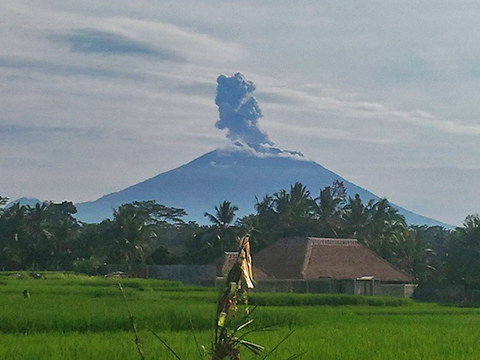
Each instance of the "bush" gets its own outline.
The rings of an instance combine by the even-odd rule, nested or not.
[[[95,257],[91,257],[87,259],[81,258],[83,259],[78,259],[74,261],[72,268],[74,272],[88,274],[88,275],[92,275],[97,274],[97,272],[102,263],[101,260]]]

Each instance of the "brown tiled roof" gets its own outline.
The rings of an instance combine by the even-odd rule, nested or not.
[[[397,269],[362,245],[356,239],[338,239],[306,237],[302,238],[287,238],[277,241],[253,256],[253,264],[275,279],[314,279],[321,278],[344,279],[355,279],[367,276],[372,276],[379,281],[391,281],[412,282],[416,281],[413,277]]]
[[[220,277],[226,276],[238,258],[238,252],[225,252],[224,255],[217,259],[214,263],[216,267],[217,276]]]
[[[253,264],[261,269],[268,274],[277,279],[301,279],[305,257],[307,250],[307,238],[286,238],[278,241],[252,256],[252,260]]]
[[[254,281],[255,280],[272,279],[272,275],[269,274],[264,270],[253,264],[252,268]]]

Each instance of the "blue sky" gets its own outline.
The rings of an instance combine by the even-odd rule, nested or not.
[[[410,210],[458,226],[468,214],[480,212],[480,193],[477,180],[480,176],[480,103],[477,98],[480,88],[480,4],[475,1],[262,1],[172,1],[53,1],[46,3],[18,0],[5,0],[0,9],[0,115],[0,195],[14,199],[25,195],[57,201],[68,199],[78,202],[92,200],[188,162],[206,152],[227,144],[226,132],[214,128],[219,114],[214,102],[217,76],[221,74],[230,75],[239,71],[256,84],[256,96],[263,113],[258,125],[279,148],[297,151],[355,183]]]

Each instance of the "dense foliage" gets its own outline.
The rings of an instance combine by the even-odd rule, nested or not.
[[[459,284],[474,287],[480,286],[480,215],[468,215],[462,227],[452,230],[437,226],[408,226],[404,218],[386,199],[363,201],[358,194],[353,197],[347,196],[343,183],[337,181],[321,190],[315,197],[302,183],[295,183],[287,190],[283,189],[256,200],[256,213],[236,219],[237,206],[226,200],[204,215],[211,225],[201,225],[183,220],[186,214],[184,210],[148,201],[125,204],[114,210],[112,218],[96,224],[81,223],[75,219],[76,207],[70,202],[57,203],[47,202],[33,206],[14,204],[6,207],[8,199],[0,196],[0,270],[71,270],[95,274],[103,264],[123,264],[134,274],[139,274],[146,264],[209,264],[226,251],[236,250],[236,237],[250,233],[253,253],[286,236],[304,236],[356,238],[373,251],[399,268],[415,276],[420,283],[442,284]]]

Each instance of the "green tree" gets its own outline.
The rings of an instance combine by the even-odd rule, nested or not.
[[[102,223],[104,233],[109,245],[103,248],[108,250],[108,259],[112,262],[118,261],[128,266],[129,270],[138,275],[145,265],[148,259],[161,245],[158,235],[165,226],[179,226],[184,223],[181,218],[187,213],[182,209],[167,207],[152,200],[148,201],[134,202],[122,205],[114,212],[113,221],[105,221]]]
[[[4,197],[0,196],[0,216],[3,211],[4,207],[8,202],[9,198],[8,197]]]
[[[333,186],[328,186],[321,190],[319,197],[315,201],[315,214],[317,221],[317,235],[324,237],[339,237],[342,233],[343,225],[343,217],[342,219],[343,210],[342,205],[344,204],[346,195],[346,190],[343,182],[336,180],[338,181],[334,181]]]
[[[22,269],[63,270],[69,268],[72,262],[68,259],[71,255],[70,244],[74,239],[79,227],[72,215],[77,211],[71,201],[57,204],[50,202],[45,202],[34,206],[23,206],[15,204],[5,210],[2,216],[2,243],[8,245],[4,252],[9,252],[10,263],[13,267],[13,261]]]
[[[347,235],[355,238],[368,224],[368,214],[366,208],[358,193],[353,198],[349,196],[346,203],[343,208],[343,212],[342,216],[344,221],[344,230]]]
[[[219,205],[215,205],[215,214],[211,214],[207,212],[204,213],[205,217],[207,217],[212,224],[221,228],[227,228],[233,223],[235,219],[236,213],[239,210],[238,207],[225,200]]]
[[[367,219],[366,224],[358,229],[356,233],[357,239],[363,243],[369,248],[383,258],[404,270],[411,272],[411,260],[415,246],[413,246],[413,240],[409,231],[404,217],[389,203],[387,199],[381,199],[377,201],[372,200],[368,202],[365,208]]]
[[[451,242],[451,238],[452,232],[441,226],[429,226],[425,225],[421,226],[411,225],[409,229],[413,232],[416,239],[416,246],[417,250],[415,262],[414,276],[418,279],[420,284],[440,284],[448,281],[448,270],[447,263],[449,259]]]
[[[234,251],[238,246],[236,243],[236,236],[237,228],[233,224],[236,217],[236,212],[239,208],[226,200],[220,204],[215,206],[215,213],[213,214],[206,212],[203,215],[209,219],[213,226],[211,235],[208,234],[209,232],[203,234],[204,237],[212,236],[215,238],[211,243],[213,248],[216,248],[220,255],[225,251]]]
[[[65,201],[61,203],[55,203],[51,202],[47,203],[45,227],[49,234],[48,238],[49,242],[45,245],[49,250],[50,258],[48,268],[52,270],[65,270],[71,268],[73,259],[72,254],[73,243],[77,240],[80,230],[80,226],[74,216],[77,210],[72,202]]]
[[[476,214],[472,214],[467,216],[464,221],[463,226],[456,228],[452,234],[448,252],[447,265],[449,282],[463,284],[471,288],[480,288],[480,215]]]
[[[257,213],[253,216],[247,217],[243,220],[244,225],[254,229],[250,237],[253,250],[257,251],[280,238],[288,236],[300,236],[310,232],[312,225],[312,207],[314,203],[310,193],[303,184],[298,182],[290,186],[290,191],[283,189],[271,195],[265,195],[262,200],[257,200],[255,207]]]
[[[302,183],[297,182],[291,186],[289,192],[282,190],[278,193],[275,194],[276,210],[278,214],[278,219],[283,225],[283,232],[282,236],[300,236],[310,234],[312,230],[312,222],[315,203],[310,193]]]
[[[0,217],[0,262],[2,270],[19,270],[23,269],[24,250],[27,245],[27,241],[28,237],[27,232],[27,228],[26,207],[16,203],[4,210]]]
[[[310,193],[303,184],[298,182],[292,185],[289,191],[281,190],[271,196],[267,194],[260,202],[258,199],[255,206],[257,213],[254,217],[248,217],[248,222],[252,223],[257,232],[252,232],[251,240],[254,251],[258,251],[262,247],[283,237],[306,236],[338,236],[342,225],[341,212],[341,206],[345,197],[345,189],[342,182],[337,181],[332,185],[321,190],[319,198],[313,199]]]

